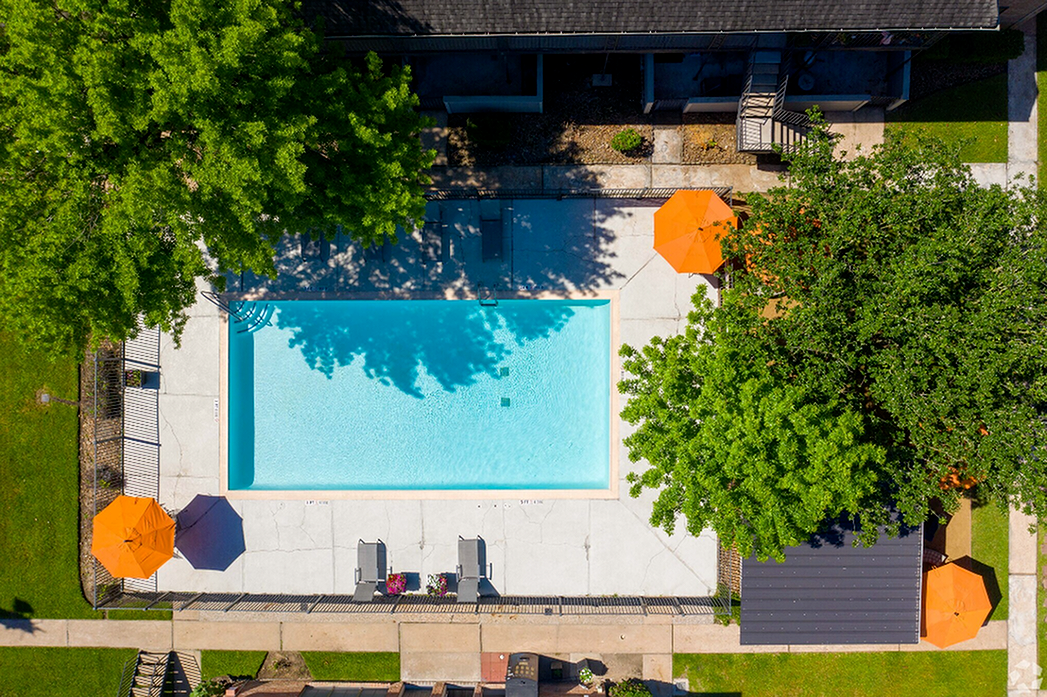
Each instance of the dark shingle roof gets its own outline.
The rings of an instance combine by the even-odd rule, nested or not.
[[[305,14],[324,16],[328,36],[397,35],[542,34],[573,33],[592,34],[721,32],[967,28],[992,28],[998,23],[997,0],[304,0]]]
[[[741,596],[741,644],[858,644],[915,643],[919,642],[922,571],[922,531],[917,528],[897,538],[883,536],[871,547],[853,547],[854,533],[836,526],[828,534],[817,536],[810,544],[786,550],[786,562],[779,564],[772,560],[761,563],[751,558],[743,561]]]

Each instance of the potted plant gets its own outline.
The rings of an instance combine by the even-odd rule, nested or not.
[[[578,678],[580,683],[588,687],[590,687],[594,681],[595,677],[591,669],[587,667],[583,667],[579,672]]]
[[[394,596],[399,595],[405,592],[407,584],[407,578],[406,574],[395,574],[389,574],[386,581],[386,594]]]
[[[429,574],[427,581],[427,595],[437,597],[444,597],[448,591],[447,577],[443,574]]]
[[[142,387],[143,383],[143,371],[134,369],[129,369],[124,371],[124,385],[127,387]]]

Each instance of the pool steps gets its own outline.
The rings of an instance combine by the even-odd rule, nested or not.
[[[262,304],[251,302],[242,302],[232,314],[238,333],[244,333],[255,332],[270,324],[275,308],[269,303]]]

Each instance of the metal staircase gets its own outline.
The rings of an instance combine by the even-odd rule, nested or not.
[[[167,673],[169,656],[168,652],[155,652],[139,651],[136,658],[126,664],[121,679],[119,691],[119,697],[161,697],[165,680]]]
[[[736,127],[736,148],[739,152],[762,153],[772,153],[776,151],[776,146],[787,152],[798,147],[809,131],[810,123],[807,115],[785,110],[784,101],[790,72],[788,62],[783,63],[781,50],[755,50],[750,53],[744,89],[740,99]]]
[[[139,651],[136,657],[125,664],[120,683],[118,697],[187,697],[201,681],[200,667],[194,654],[186,652],[157,652]]]

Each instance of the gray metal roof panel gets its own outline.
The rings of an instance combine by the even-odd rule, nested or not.
[[[834,526],[825,533],[814,537],[809,544],[787,549],[785,563],[759,562],[752,558],[743,560],[742,577],[741,644],[841,644],[916,643],[919,639],[921,578],[922,574],[922,529],[915,529],[895,539],[883,535],[872,547],[853,547],[854,533],[842,526]]]
[[[843,31],[890,29],[993,28],[998,24],[997,0],[761,0],[539,0],[305,0],[302,7],[307,16],[323,16],[330,36],[496,34],[743,32],[756,31],[797,31],[812,30]]]

